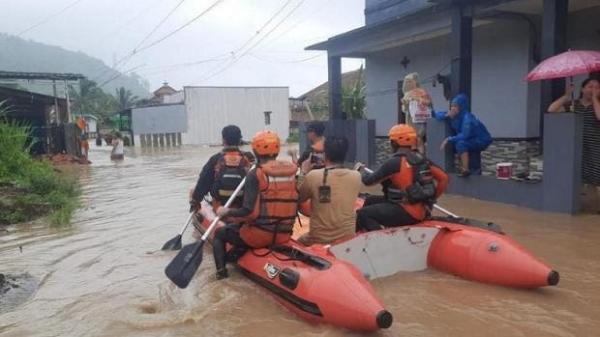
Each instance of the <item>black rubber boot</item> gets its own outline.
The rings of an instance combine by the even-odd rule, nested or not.
[[[216,275],[216,279],[219,280],[220,280],[228,278],[228,272],[226,268],[221,268],[223,269],[218,269]]]
[[[235,263],[242,256],[246,253],[247,249],[248,248],[244,247],[234,246],[233,248],[226,253],[226,261],[230,263]]]

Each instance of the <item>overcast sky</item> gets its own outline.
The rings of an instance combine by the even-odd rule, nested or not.
[[[264,86],[290,86],[290,95],[297,96],[327,80],[326,54],[322,52],[304,51],[304,47],[363,25],[364,0],[222,0],[208,13],[174,35],[153,47],[141,51],[117,66],[119,70],[127,71],[133,69],[150,82],[152,90],[166,80],[177,89],[185,85]],[[0,24],[0,31],[15,35],[40,22],[39,26],[22,34],[23,38],[82,52],[100,59],[111,66],[129,54],[182,0],[2,0],[4,14]],[[142,44],[142,48],[161,38],[195,17],[213,4],[216,0],[184,0],[181,4],[163,24]],[[362,60],[345,59],[343,65],[344,71],[358,68]],[[258,30],[279,12],[262,31]],[[60,15],[51,16],[66,8]],[[180,64],[202,62],[192,65]]]

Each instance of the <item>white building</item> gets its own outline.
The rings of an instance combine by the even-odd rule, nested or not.
[[[87,125],[87,129],[86,131],[89,135],[90,138],[95,138],[97,134],[98,130],[97,123],[98,118],[96,116],[87,114],[89,115],[82,115]]]
[[[289,135],[289,126],[290,114],[288,101],[289,87],[184,87],[184,98],[187,117],[187,132],[183,133],[182,138],[183,144],[221,144],[222,140],[221,131],[224,126],[234,124],[240,127],[245,140],[250,140],[255,133],[266,128],[277,132],[284,143]],[[265,112],[270,112],[270,125],[265,127]]]

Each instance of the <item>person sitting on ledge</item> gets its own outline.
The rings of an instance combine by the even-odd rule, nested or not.
[[[440,149],[442,152],[448,143],[452,144],[454,151],[460,155],[461,169],[459,176],[463,177],[467,177],[471,174],[481,174],[480,153],[486,149],[492,142],[492,138],[485,125],[470,112],[467,95],[463,94],[459,94],[452,99],[449,111],[439,112],[435,112],[435,119],[447,121],[454,134],[453,136],[447,137],[441,144]]]

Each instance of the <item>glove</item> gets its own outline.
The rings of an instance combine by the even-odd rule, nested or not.
[[[190,208],[189,212],[197,212],[201,207],[201,203],[193,199],[189,200]]]
[[[358,171],[360,172],[365,166],[366,165],[360,162],[357,162],[354,166],[354,170]]]

